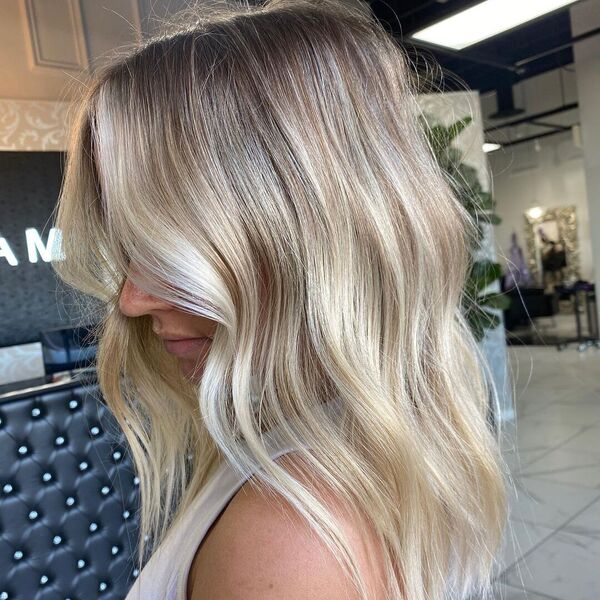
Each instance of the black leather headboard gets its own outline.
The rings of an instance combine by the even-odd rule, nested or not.
[[[0,600],[91,600],[96,598],[123,599],[138,574],[134,563],[138,526],[139,486],[122,432],[102,400],[96,380],[92,377],[84,381],[66,384],[42,393],[22,393],[0,400]]]

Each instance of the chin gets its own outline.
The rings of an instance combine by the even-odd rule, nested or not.
[[[199,383],[203,373],[203,365],[198,366],[194,374],[194,369],[197,365],[191,361],[182,362],[181,369],[185,378],[189,380],[192,383],[197,384]]]

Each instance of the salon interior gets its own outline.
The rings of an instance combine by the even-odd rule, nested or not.
[[[483,217],[483,236],[476,260],[481,269],[473,275],[482,310],[472,325],[490,365],[498,395],[493,426],[502,431],[503,453],[513,478],[509,523],[495,576],[497,600],[600,600],[600,343],[595,285],[600,273],[600,0],[350,0],[370,11],[404,44],[416,71],[435,60],[437,80],[424,88],[418,99],[429,124],[449,129],[459,122],[450,141]],[[137,575],[132,559],[138,522],[139,483],[125,441],[99,391],[95,370],[96,347],[90,341],[93,309],[57,279],[49,263],[60,233],[51,224],[61,184],[69,123],[78,83],[116,48],[149,35],[163,17],[187,4],[182,0],[3,0],[0,4],[0,392],[0,599],[124,598]]]

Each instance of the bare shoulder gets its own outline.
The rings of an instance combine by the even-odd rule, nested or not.
[[[268,493],[253,478],[242,486],[205,539],[196,555],[188,578],[190,593],[188,600],[265,600],[285,598],[289,600],[336,599],[358,600],[358,596],[349,580],[329,550],[298,511],[278,494]],[[360,521],[339,499],[323,495],[359,558],[361,571],[373,593],[372,598],[384,597],[383,572],[381,553],[372,530],[365,519]],[[281,458],[303,482],[316,492],[315,483],[292,453]]]

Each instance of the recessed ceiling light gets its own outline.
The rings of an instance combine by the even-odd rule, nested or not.
[[[533,219],[537,219],[541,217],[544,211],[543,208],[539,207],[532,207],[526,211],[529,217]]]
[[[496,143],[484,143],[483,146],[483,151],[486,153],[492,152],[497,150],[501,148],[502,147],[500,144]]]
[[[427,27],[411,35],[411,38],[437,45],[459,50],[513,28],[526,22],[578,1],[579,0],[487,0]]]

